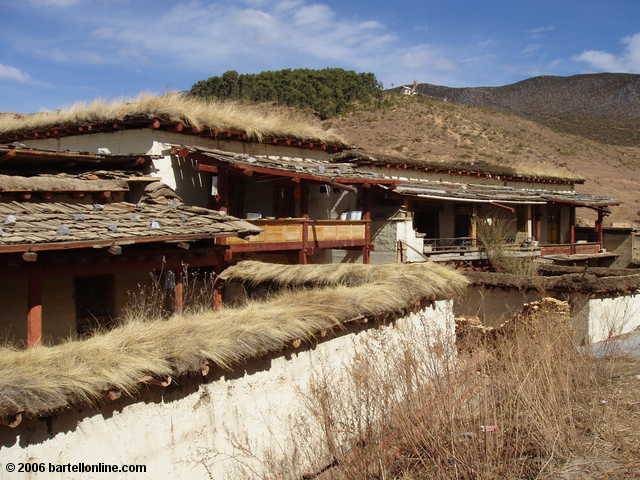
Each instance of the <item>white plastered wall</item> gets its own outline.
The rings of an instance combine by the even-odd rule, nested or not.
[[[640,327],[640,294],[628,295],[613,297],[592,298],[583,294],[573,294],[571,298],[572,314],[578,340],[585,344],[600,342],[612,337],[628,333]]]
[[[211,174],[198,172],[194,162],[167,154],[172,144],[197,146],[238,153],[327,159],[329,155],[323,151],[256,143],[215,139],[146,128],[144,129],[120,130],[115,132],[80,135],[51,139],[26,140],[22,142],[30,147],[64,151],[96,152],[101,147],[109,149],[112,154],[144,154],[160,156],[153,160],[153,175],[157,176],[180,195],[186,204],[207,207],[211,193]]]
[[[26,421],[16,431],[0,431],[0,440],[3,445],[2,462],[23,462],[145,464],[148,472],[135,478],[164,479],[238,479],[237,470],[241,463],[254,470],[257,478],[262,468],[260,458],[270,451],[275,454],[292,449],[306,430],[296,428],[307,416],[302,393],[306,391],[313,376],[320,373],[338,376],[345,374],[351,363],[359,352],[367,355],[369,362],[383,364],[396,346],[423,346],[444,340],[453,355],[455,337],[452,301],[438,301],[431,307],[397,320],[394,324],[358,331],[350,329],[340,336],[332,338],[310,348],[250,362],[245,368],[207,383],[199,384],[186,378],[153,397],[151,391],[138,401],[105,413],[78,409],[68,410],[47,419]],[[102,478],[85,474],[47,474],[47,479]],[[326,462],[325,452],[318,448],[316,457],[317,465],[308,465],[310,472]],[[17,477],[0,469],[0,479]],[[247,447],[255,457],[246,453],[240,446]]]

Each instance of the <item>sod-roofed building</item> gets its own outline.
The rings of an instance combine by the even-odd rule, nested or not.
[[[129,103],[95,103],[60,112],[37,114],[0,123],[0,141],[16,141],[34,147],[63,151],[107,152],[111,155],[151,155],[151,171],[190,205],[221,210],[259,225],[263,233],[248,240],[218,240],[225,249],[227,262],[249,257],[288,263],[306,263],[422,261],[426,258],[447,261],[477,261],[485,258],[478,245],[477,219],[508,217],[514,225],[507,238],[519,255],[558,255],[585,258],[602,258],[602,235],[598,235],[595,242],[578,242],[575,233],[577,207],[597,211],[596,230],[601,233],[603,219],[617,200],[576,192],[582,179],[563,174],[519,170],[506,166],[465,162],[439,162],[423,158],[402,158],[368,153],[350,148],[335,134],[301,120],[244,106],[208,103],[178,95],[143,97]]]
[[[55,343],[67,337],[84,334],[92,329],[108,327],[123,313],[129,297],[149,284],[153,273],[163,280],[162,286],[167,292],[167,311],[180,311],[184,306],[183,274],[193,267],[221,268],[224,261],[223,247],[215,246],[216,238],[241,237],[259,233],[259,228],[221,212],[183,204],[174,191],[148,174],[152,159],[147,156],[115,155],[43,151],[22,148],[0,147],[0,301],[3,307],[0,318],[3,339],[15,344],[33,346],[42,342]]]

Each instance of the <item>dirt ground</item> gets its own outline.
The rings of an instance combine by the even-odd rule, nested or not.
[[[601,408],[600,423],[595,431],[587,430],[583,431],[584,450],[590,454],[576,457],[544,478],[550,479],[567,480],[615,480],[640,479],[640,351],[636,350],[636,358],[628,357],[613,361],[604,359],[604,368],[610,369],[609,381],[593,392],[591,398],[584,398],[584,407],[596,402]]]

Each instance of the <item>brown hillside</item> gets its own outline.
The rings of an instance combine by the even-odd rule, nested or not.
[[[383,106],[376,109],[359,109],[326,123],[335,128],[349,142],[379,153],[403,155],[413,158],[425,158],[436,161],[462,161],[492,163],[540,173],[560,174],[566,171],[585,178],[585,184],[577,186],[579,191],[600,195],[612,195],[624,204],[613,208],[613,215],[607,218],[607,222],[640,222],[640,147],[632,147],[607,145],[581,137],[556,131],[520,117],[483,108],[461,105],[418,96],[411,97],[389,94]],[[580,221],[591,223],[594,217],[587,209],[579,208],[578,213]]]
[[[494,109],[523,116],[562,132],[575,134],[605,143],[633,146],[640,146],[640,74],[599,73],[576,75],[567,77],[553,76],[542,76],[530,78],[517,83],[496,87],[479,87],[453,88],[424,83],[417,86],[417,91],[421,94],[438,99],[446,99],[451,102]]]

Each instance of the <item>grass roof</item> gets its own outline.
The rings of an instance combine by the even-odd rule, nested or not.
[[[430,159],[427,155],[411,157],[363,151],[356,149],[342,151],[334,155],[333,160],[339,162],[347,161],[365,165],[405,167],[442,172],[480,174],[491,176],[497,175],[510,177],[547,180],[564,180],[579,183],[583,182],[584,178],[563,168],[540,164],[534,165],[503,165],[493,162],[478,160],[470,160],[461,158],[444,160]]]
[[[22,412],[33,416],[49,413],[73,404],[94,404],[104,397],[106,391],[114,389],[133,395],[142,387],[141,379],[147,376],[157,377],[174,376],[201,371],[204,361],[221,368],[230,369],[252,358],[279,351],[289,346],[293,340],[313,340],[322,330],[341,329],[350,321],[361,318],[398,318],[423,306],[425,300],[451,297],[461,292],[468,282],[463,276],[442,266],[430,264],[365,266],[351,265],[274,266],[257,262],[243,262],[224,274],[225,278],[248,279],[257,274],[257,281],[277,281],[292,287],[318,283],[329,285],[323,288],[286,289],[265,302],[253,301],[242,307],[175,316],[167,320],[147,319],[132,320],[110,331],[96,334],[84,340],[73,340],[54,346],[42,346],[27,350],[0,348],[0,415],[11,415]]]
[[[123,122],[129,119],[158,119],[182,123],[189,127],[222,129],[243,131],[250,139],[260,140],[264,137],[288,137],[303,140],[312,140],[330,143],[343,143],[341,138],[330,130],[324,129],[304,115],[282,107],[255,105],[224,101],[204,100],[181,93],[170,93],[161,96],[142,94],[132,99],[122,99],[110,101],[99,99],[89,102],[78,102],[67,108],[53,111],[30,114],[0,116],[0,135],[11,134],[46,128],[109,122]]]

